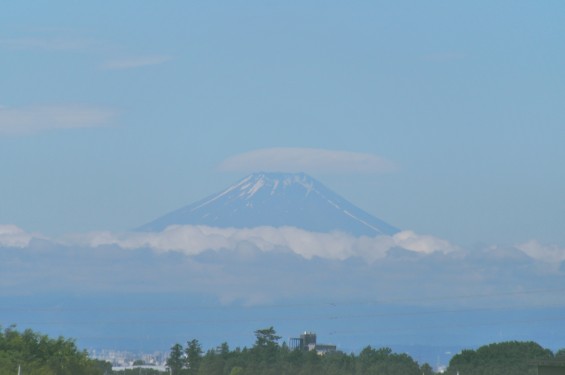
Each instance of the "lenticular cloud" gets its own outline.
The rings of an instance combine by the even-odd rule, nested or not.
[[[271,170],[293,172],[299,171],[341,173],[373,173],[388,172],[395,169],[395,165],[391,162],[373,154],[310,148],[292,148],[278,147],[280,148],[259,149],[232,156],[222,162],[219,166],[219,170],[230,171],[241,171],[250,172],[260,170]]]

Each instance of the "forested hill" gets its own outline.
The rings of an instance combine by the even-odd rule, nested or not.
[[[565,349],[561,349],[557,353],[553,354],[551,350],[545,348],[534,342],[524,342],[512,341],[486,345],[481,347],[476,350],[465,350],[453,357],[450,362],[446,375],[467,374],[488,375],[492,374],[497,375],[535,374],[533,367],[536,363],[541,361],[557,359],[565,361]],[[563,373],[565,373],[565,367],[563,367]]]
[[[36,375],[102,375],[111,371],[110,363],[90,359],[84,351],[79,351],[74,341],[60,337],[56,339],[35,332],[30,329],[20,332],[13,327],[4,329],[0,329],[0,375],[14,375],[19,373],[23,375],[31,374]]]

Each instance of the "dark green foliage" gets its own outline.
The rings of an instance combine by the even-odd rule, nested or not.
[[[171,347],[171,351],[166,363],[167,367],[171,370],[171,375],[180,375],[182,370],[185,366],[185,358],[182,345],[177,343]]]
[[[514,341],[491,344],[483,346],[476,350],[465,350],[453,357],[450,362],[447,371],[447,375],[465,374],[484,375],[527,375],[535,372],[532,365],[536,360],[553,359],[553,353],[534,342],[521,342]]]
[[[186,368],[188,369],[187,373],[190,375],[194,375],[198,373],[198,369],[199,369],[202,357],[203,352],[200,344],[198,340],[194,339],[187,343],[187,347],[185,351],[186,357]]]
[[[434,375],[433,368],[427,363],[420,365],[407,354],[394,353],[390,348],[374,348],[370,346],[365,347],[358,355],[336,352],[320,355],[313,351],[292,350],[284,343],[279,345],[280,338],[272,327],[255,331],[256,341],[252,348],[230,350],[227,343],[223,343],[214,350],[210,350],[203,356],[197,356],[193,363],[199,363],[197,375],[373,375]],[[526,375],[535,374],[535,367],[531,365],[537,360],[554,358],[553,352],[533,342],[506,342],[483,346],[476,350],[466,350],[452,358],[447,375],[468,375]],[[188,344],[197,354],[200,347],[197,340],[193,340]],[[565,350],[559,350],[554,357],[565,356]],[[188,374],[188,367],[185,363],[185,368],[179,373]],[[184,354],[189,355],[188,348]]]
[[[278,346],[277,342],[281,337],[277,335],[275,330],[272,326],[266,329],[262,329],[255,331],[256,341],[254,347],[264,348],[265,347],[274,347]]]
[[[86,353],[77,349],[74,341],[62,338],[53,339],[28,329],[23,332],[18,332],[14,326],[0,331],[0,374],[17,374],[19,365],[23,374],[52,375],[101,375],[108,371],[109,363],[89,359]]]
[[[427,363],[425,363],[420,367],[420,371],[422,375],[430,375],[434,374],[433,368]]]
[[[190,374],[190,363],[198,364],[196,374],[201,375],[363,375],[368,374],[391,375],[433,375],[432,368],[427,364],[421,367],[408,355],[393,353],[391,349],[385,348],[381,349],[365,348],[358,356],[337,352],[320,355],[313,351],[292,350],[284,343],[279,345],[280,338],[272,327],[255,331],[256,341],[252,348],[236,349],[231,351],[227,343],[223,343],[214,350],[210,350],[203,356],[195,354],[201,353],[198,341],[194,340],[190,341],[187,348],[184,352],[187,358],[192,356],[193,360],[186,361],[178,374]],[[172,347],[169,362],[174,358],[178,358],[183,349],[180,345]]]
[[[360,353],[357,363],[357,373],[362,374],[380,374],[384,375],[391,374],[417,375],[421,374],[419,365],[409,356],[405,354],[394,354],[390,348],[383,348],[376,350],[368,346]]]
[[[255,362],[261,363],[264,367],[276,362],[277,353],[279,349],[278,340],[280,340],[280,336],[276,335],[276,332],[272,326],[268,328],[255,331],[256,340],[254,345],[251,351],[253,355]]]
[[[284,343],[279,346],[279,339],[273,327],[255,331],[256,341],[252,348],[230,350],[228,344],[224,343],[204,355],[198,339],[189,341],[185,350],[180,344],[173,345],[167,362],[172,374],[179,375],[363,375],[434,375],[433,369],[427,363],[421,366],[408,355],[395,353],[389,348],[376,349],[368,346],[357,355],[337,352],[320,355],[313,351],[292,350]],[[79,351],[72,340],[61,338],[53,339],[29,330],[21,332],[12,327],[0,331],[0,375],[16,374],[20,365],[22,374],[51,375],[102,375],[112,373],[109,362],[89,359],[85,352]],[[486,345],[474,350],[465,350],[453,357],[447,370],[446,375],[466,374],[481,375],[532,375],[537,372],[533,365],[537,361],[565,357],[565,350],[561,349],[554,354],[550,351],[533,342],[518,342],[514,341]],[[134,369],[113,373],[127,375],[141,374],[148,375],[166,374],[153,369]]]

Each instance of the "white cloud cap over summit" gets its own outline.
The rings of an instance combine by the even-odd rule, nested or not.
[[[223,161],[218,168],[223,171],[252,172],[260,170],[264,171],[322,173],[376,173],[392,171],[395,167],[393,163],[373,154],[343,151],[309,148],[286,148],[280,147],[255,150],[231,156]]]

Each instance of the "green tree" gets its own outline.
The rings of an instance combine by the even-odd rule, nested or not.
[[[194,339],[188,342],[187,341],[187,346],[185,350],[186,358],[186,368],[188,368],[188,374],[192,375],[197,374],[201,363],[202,357],[203,352],[200,344],[198,340]]]
[[[225,361],[222,355],[218,354],[215,350],[209,350],[203,358],[199,368],[198,374],[209,375],[222,375],[226,372],[224,370],[225,368]]]
[[[168,369],[170,369],[172,375],[177,375],[181,374],[181,372],[185,364],[185,360],[182,345],[177,343],[171,347],[169,356],[166,361],[166,365]]]
[[[426,375],[433,375],[434,373],[433,369],[428,363],[424,363],[420,368],[420,370],[421,374]]]
[[[224,343],[220,344],[219,349],[218,351],[221,356],[225,358],[229,357],[230,351],[229,346],[227,342],[222,342]]]
[[[28,329],[23,332],[17,331],[14,325],[4,330],[0,329],[0,374],[15,374],[21,365],[21,372],[45,375],[72,375],[76,374],[87,375],[103,374],[104,369],[99,362],[88,358],[86,352],[78,350],[73,340],[62,338],[53,339]]]
[[[257,330],[254,332],[256,337],[255,346],[257,348],[272,348],[278,346],[278,341],[281,337],[277,335],[275,330],[272,326],[264,329]]]
[[[448,375],[462,374],[469,373],[481,375],[525,375],[529,374],[532,361],[543,359],[549,359],[553,358],[553,354],[550,350],[542,348],[539,344],[532,342],[524,342],[512,341],[486,345],[481,347],[476,350],[465,350],[461,353],[456,355],[452,358],[446,371]]]
[[[278,347],[279,349],[278,341],[281,337],[277,335],[275,330],[271,325],[271,327],[254,331],[256,339],[253,349],[252,347],[252,353],[256,362],[269,365],[269,367],[274,367],[276,360]],[[261,372],[265,373],[268,370],[262,367]]]
[[[406,354],[396,354],[389,348],[374,349],[369,346],[361,351],[358,360],[358,373],[363,374],[394,375],[420,375],[420,366],[411,357]]]
[[[342,352],[335,352],[333,353],[328,353],[322,357],[323,373],[327,375],[355,374],[355,355],[348,355]]]

